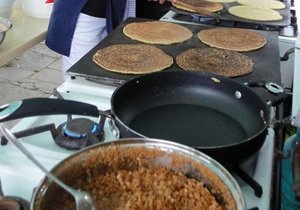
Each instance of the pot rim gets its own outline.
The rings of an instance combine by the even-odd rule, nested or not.
[[[123,138],[125,139],[114,140],[93,145],[89,146],[84,149],[74,153],[58,163],[51,169],[51,172],[54,173],[66,163],[70,160],[88,151],[96,150],[100,148],[115,145],[124,145],[127,147],[133,147],[145,146],[148,148],[156,148],[160,149],[164,151],[173,152],[177,152],[181,155],[191,158],[196,162],[201,163],[216,174],[224,183],[230,192],[236,204],[237,210],[245,210],[245,201],[240,187],[237,182],[229,172],[218,162],[204,153],[193,148],[185,145],[170,141],[158,139],[146,138]],[[34,205],[37,199],[38,195],[43,195],[49,184],[47,177],[44,177],[35,189],[33,193],[32,199],[30,205],[30,209],[34,210]]]

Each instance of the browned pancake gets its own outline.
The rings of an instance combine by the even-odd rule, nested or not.
[[[174,6],[180,9],[192,12],[196,12],[196,10],[192,8],[195,7],[199,7],[207,10],[211,12],[215,12],[219,11],[223,9],[223,5],[221,3],[205,1],[206,0],[179,0],[172,3],[173,5]]]
[[[251,59],[247,56],[240,53],[234,51],[226,50],[211,48],[195,48],[184,51],[176,57],[176,62],[179,66],[185,70],[199,71],[208,72],[229,77],[234,77],[242,75],[247,74],[253,71],[254,64]]]
[[[282,20],[283,18],[281,14],[279,12],[268,8],[248,5],[244,6],[234,6],[229,8],[228,10],[229,14],[242,18],[251,20],[262,21],[275,21]]]
[[[158,21],[148,21],[146,22],[139,22],[131,23],[125,26],[123,30],[124,34],[132,39],[151,44],[159,44],[168,45],[176,43],[180,43],[185,41],[192,37],[192,32],[187,28],[178,24],[168,22]]]
[[[277,0],[237,0],[237,3],[244,5],[250,5],[254,6],[267,8],[274,9],[283,9],[287,6],[282,2]]]
[[[96,64],[109,71],[121,73],[126,74],[142,74],[154,72],[162,70],[171,66],[173,62],[173,58],[165,53],[160,49],[156,47],[150,45],[144,44],[115,44],[98,50],[93,56],[93,60]]]
[[[267,41],[265,37],[259,33],[251,30],[246,29],[234,28],[215,28],[211,29],[207,29],[200,31],[197,35],[200,40],[204,43],[212,47],[216,47],[217,48],[237,51],[242,52],[256,50],[261,48],[265,45]]]

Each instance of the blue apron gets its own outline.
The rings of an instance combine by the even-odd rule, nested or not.
[[[45,43],[49,48],[58,53],[66,56],[70,56],[70,51],[73,35],[75,30],[78,17],[82,9],[88,0],[55,0],[53,8],[48,27],[48,31],[46,37]],[[126,0],[107,0],[106,12],[106,16],[107,32],[110,33],[122,20],[126,4]]]

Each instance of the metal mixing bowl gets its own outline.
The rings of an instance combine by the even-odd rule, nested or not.
[[[6,35],[6,32],[12,27],[12,23],[6,18],[2,17],[0,17],[0,47],[2,43],[3,42]]]
[[[131,138],[133,139],[122,139],[110,142],[102,143],[95,145],[89,147],[70,156],[62,161],[50,171],[70,185],[72,185],[79,180],[84,180],[87,176],[85,168],[87,162],[92,162],[89,160],[97,160],[100,154],[103,154],[104,148],[113,145],[123,148],[134,148],[157,149],[163,152],[161,156],[160,152],[157,157],[147,156],[146,159],[152,164],[154,162],[175,171],[183,172],[181,168],[187,168],[184,166],[189,166],[189,170],[192,174],[197,175],[205,179],[211,184],[216,182],[212,180],[221,180],[217,182],[223,186],[225,190],[224,193],[229,192],[230,198],[235,204],[236,210],[245,210],[245,202],[240,188],[236,181],[226,169],[216,161],[203,153],[190,147],[170,141],[155,139]],[[60,209],[55,201],[61,199],[61,189],[56,188],[55,184],[45,177],[36,189],[34,193],[31,205],[31,210],[52,209]],[[184,161],[180,161],[179,166],[171,161],[164,161],[166,157],[176,158],[179,157],[183,157]],[[103,173],[104,168],[98,169],[98,165],[104,164],[96,161],[96,163],[92,161],[93,171],[97,171],[99,169],[101,173]],[[204,170],[209,170],[210,177],[204,177]],[[121,154],[120,150],[117,150],[116,155]],[[202,169],[199,170],[199,165],[200,164]],[[114,166],[113,168],[118,168],[118,166]],[[166,156],[167,153],[171,156]],[[110,164],[109,168],[113,167]],[[93,174],[97,177],[99,175]]]

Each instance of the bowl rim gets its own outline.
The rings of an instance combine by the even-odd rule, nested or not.
[[[72,154],[56,164],[51,170],[52,174],[61,167],[67,162],[72,159],[87,151],[96,150],[99,148],[104,147],[116,145],[125,145],[129,147],[134,146],[145,146],[148,148],[157,148],[173,152],[175,151],[182,155],[187,155],[187,157],[192,157],[193,160],[198,161],[215,173],[224,183],[230,192],[236,204],[236,210],[242,210],[246,209],[246,206],[244,197],[240,187],[236,180],[233,177],[227,170],[227,169],[214,159],[202,152],[193,148],[179,143],[166,140],[151,138],[124,138],[101,143],[89,146],[79,151]],[[30,209],[34,210],[34,206],[37,200],[38,196],[44,194],[48,184],[51,181],[45,176],[34,190],[30,205]]]

